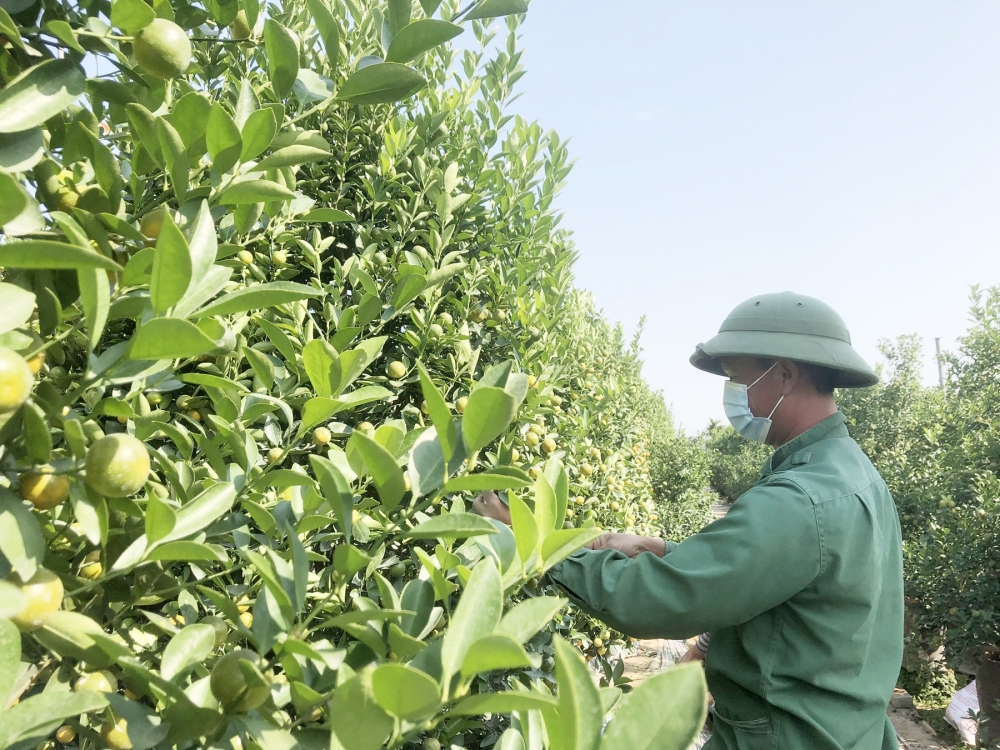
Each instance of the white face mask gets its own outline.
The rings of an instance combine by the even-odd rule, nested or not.
[[[783,394],[767,418],[754,416],[749,406],[748,395],[749,388],[755,385],[777,365],[776,361],[770,368],[749,386],[728,380],[724,384],[724,392],[723,403],[727,418],[740,435],[749,440],[762,444],[766,441],[772,422],[771,418],[785,396]]]

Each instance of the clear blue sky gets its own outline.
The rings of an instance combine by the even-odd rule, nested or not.
[[[522,29],[526,74],[515,110],[568,138],[577,163],[559,203],[581,253],[576,269],[578,284],[591,290],[608,316],[633,330],[641,314],[649,317],[644,340],[647,380],[662,391],[687,431],[700,430],[710,418],[721,418],[721,379],[694,370],[686,361],[695,344],[712,336],[731,307],[754,293],[789,290],[820,297],[842,312],[861,354],[875,361],[878,339],[914,332],[925,337],[928,381],[936,380],[932,338],[949,347],[966,327],[969,285],[1000,283],[1000,3],[983,0],[790,2],[640,1],[614,4],[584,0],[534,0]]]

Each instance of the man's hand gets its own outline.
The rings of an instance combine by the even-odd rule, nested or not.
[[[472,510],[480,515],[500,521],[507,525],[511,525],[511,519],[509,507],[503,503],[495,492],[491,491],[487,491],[477,497],[472,506]]]
[[[665,544],[662,539],[631,534],[621,533],[608,533],[599,537],[588,545],[588,548],[595,550],[612,549],[622,552],[633,559],[643,552],[650,552],[662,557],[665,552]]]
[[[644,552],[651,552],[661,557],[665,552],[665,544],[662,539],[622,533],[606,533],[587,545],[591,550],[614,549],[622,552],[628,556],[633,558]],[[478,496],[472,504],[472,510],[482,516],[498,520],[511,526],[511,519],[509,507],[503,503],[495,492],[487,491]]]
[[[696,645],[691,645],[683,657],[677,663],[684,663],[694,661],[698,661],[705,662],[706,654],[699,649]]]

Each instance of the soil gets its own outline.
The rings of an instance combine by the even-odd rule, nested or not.
[[[920,715],[913,705],[912,697],[904,691],[896,689],[888,709],[888,715],[895,728],[900,741],[900,750],[952,750],[952,746],[943,742],[936,734],[934,730]],[[647,677],[672,665],[686,652],[688,645],[685,641],[657,640],[643,640],[637,642],[637,652],[625,659],[625,674],[635,687]],[[691,750],[698,750],[710,736],[706,730]]]

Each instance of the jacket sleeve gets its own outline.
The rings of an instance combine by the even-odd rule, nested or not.
[[[663,558],[647,552],[633,559],[615,550],[580,550],[553,568],[548,575],[584,610],[633,638],[688,638],[714,629],[741,624],[785,601],[807,586],[819,573],[822,565],[821,536],[812,500],[795,483],[778,479],[751,489],[735,502],[727,515],[666,552]]]

